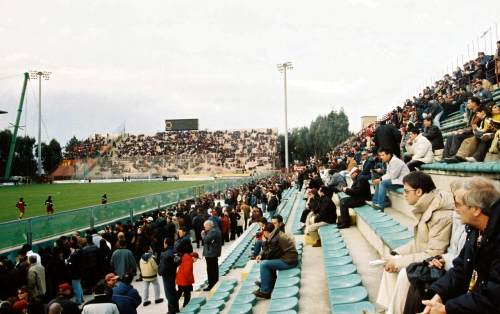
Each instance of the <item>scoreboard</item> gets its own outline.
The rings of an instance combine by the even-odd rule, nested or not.
[[[175,119],[171,120],[165,120],[165,130],[168,131],[181,131],[194,130],[198,130],[198,119]]]

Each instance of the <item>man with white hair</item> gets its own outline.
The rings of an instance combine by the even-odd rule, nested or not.
[[[203,223],[204,231],[202,231],[203,245],[203,255],[206,261],[208,282],[208,287],[203,291],[209,291],[218,281],[219,274],[218,263],[218,258],[221,254],[222,237],[221,232],[212,220],[208,220]]]
[[[456,211],[466,226],[467,238],[464,247],[457,258],[453,260],[453,267],[442,277],[430,287],[436,293],[432,299],[422,302],[426,305],[423,314],[482,313],[497,313],[500,306],[500,189],[498,183],[489,179],[478,177],[473,177],[468,179],[463,179],[461,193],[455,196],[455,203]]]

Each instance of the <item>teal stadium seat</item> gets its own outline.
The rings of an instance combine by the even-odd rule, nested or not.
[[[366,301],[365,301],[360,302],[347,304],[342,304],[334,305],[333,308],[333,312],[336,314],[358,314],[371,313],[375,313],[375,308],[371,303]]]
[[[294,297],[298,297],[299,293],[299,287],[297,286],[291,286],[293,287],[281,288],[277,288],[273,290],[272,294],[272,298],[275,299],[284,299]]]
[[[228,314],[251,314],[252,312],[252,310],[253,304],[245,303],[247,304],[234,304],[232,305],[230,310],[229,310]]]
[[[368,295],[367,291],[364,287],[358,286],[353,287],[341,289],[333,289],[329,290],[330,302],[333,308],[337,304],[355,303],[368,300]]]
[[[335,266],[326,267],[326,272],[328,277],[334,277],[352,274],[357,272],[356,267],[354,264],[349,264],[345,265]]]
[[[270,304],[268,308],[268,313],[283,313],[284,311],[288,311],[292,310],[297,311],[298,309],[298,298],[294,297],[290,297],[292,298],[279,299],[271,300]]]
[[[337,257],[333,258],[329,258],[324,260],[325,267],[334,266],[339,266],[349,264],[353,263],[351,262],[353,261],[351,256],[347,255],[345,256]]]
[[[328,285],[329,289],[339,289],[348,288],[356,286],[360,286],[362,284],[362,280],[359,274],[355,273],[356,274],[351,274],[332,277],[328,277]]]
[[[275,283],[275,288],[286,288],[296,286],[300,286],[300,279],[296,277],[292,277],[288,278],[277,278],[276,282]]]

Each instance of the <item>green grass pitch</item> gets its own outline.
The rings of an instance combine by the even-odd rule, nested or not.
[[[48,195],[51,195],[54,203],[55,213],[67,210],[100,204],[101,196],[106,192],[108,199],[108,203],[131,198],[194,186],[201,185],[208,182],[196,181],[185,181],[171,182],[154,181],[150,182],[128,182],[108,183],[74,184],[36,184],[20,186],[8,186],[0,187],[0,222],[14,220],[18,218],[19,213],[15,205],[21,196],[27,204],[24,218],[27,218],[46,214],[45,210],[44,203]]]

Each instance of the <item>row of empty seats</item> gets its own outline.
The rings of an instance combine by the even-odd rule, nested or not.
[[[322,244],[322,248],[324,256],[324,265],[327,277],[328,290],[331,312],[337,314],[349,314],[366,313],[364,312],[373,313],[375,308],[368,300],[368,293],[365,287],[363,287],[361,278],[345,244],[341,234],[335,225],[328,225],[319,228],[319,233]]]

